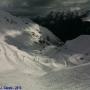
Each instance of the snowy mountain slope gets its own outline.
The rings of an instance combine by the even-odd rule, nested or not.
[[[3,77],[1,78],[0,79],[1,83],[0,83],[3,87],[3,85],[12,86],[21,85],[23,90],[89,90],[90,88],[90,70],[87,68],[90,68],[90,64],[86,65],[83,65],[79,67],[67,69],[59,70],[50,72],[46,75],[41,76],[39,77],[35,77],[29,74],[19,73],[21,72],[15,71],[11,72],[7,73],[8,72],[0,74],[0,77]]]
[[[89,49],[90,45],[90,41],[89,43],[90,39],[90,36],[88,35],[82,35],[77,38],[73,40],[67,41],[66,44],[61,47],[53,46],[54,45],[50,46],[49,46],[42,50],[42,54],[49,57],[50,58],[54,59],[54,63],[56,63],[56,66],[59,67],[60,65],[61,64],[65,66],[72,67],[70,66],[75,66],[83,64],[88,63],[90,62],[90,47]]]
[[[6,85],[7,86],[14,86],[12,87],[19,85],[22,87],[22,90],[90,90],[90,69],[89,71],[90,63],[90,51],[89,47],[90,45],[89,40],[90,42],[90,36],[88,35],[84,35],[77,38],[73,40],[69,41],[67,41],[67,43],[61,47],[62,42],[55,36],[49,31],[47,29],[36,24],[30,20],[28,19],[20,18],[13,16],[10,14],[6,12],[2,11],[0,11],[0,84],[2,87]]]
[[[47,56],[42,54],[40,56],[40,53],[43,53],[44,48],[49,47],[55,46],[56,47],[55,45],[59,45],[63,43],[54,35],[48,30],[47,29],[36,24],[30,20],[26,18],[24,19],[23,17],[23,19],[13,16],[10,14],[6,12],[2,11],[0,11],[0,21],[1,19],[0,26],[0,39],[2,42],[2,44],[5,43],[5,45],[2,45],[1,48],[3,49],[4,46],[10,45],[14,46],[18,49],[19,47],[19,50],[23,50],[22,52],[24,51],[29,53],[33,57],[34,61],[35,61],[40,64],[39,66],[44,68],[45,66],[45,70],[47,73],[46,68],[49,68],[50,70],[54,68],[55,67],[56,67],[53,63],[54,59],[51,58]],[[19,57],[13,57],[17,55],[14,52],[14,55],[12,49],[13,48],[6,47],[6,49],[2,51],[9,50],[5,52],[7,54],[7,58],[6,57],[4,54],[5,61],[5,62],[10,58],[11,62],[12,61],[10,57],[8,57],[9,56],[8,52],[10,52],[10,56],[15,60],[17,59],[19,62]],[[39,54],[36,55],[36,53],[37,53]],[[48,62],[48,63],[45,62],[49,61]],[[34,55],[35,53],[35,56],[32,55]],[[51,59],[50,61],[48,60]],[[3,54],[5,53],[1,53]],[[39,62],[38,60],[39,58]]]
[[[27,19],[18,18],[14,16],[13,16],[6,12],[0,11],[0,32],[1,38],[5,40],[8,43],[16,46],[21,49],[26,49],[26,48],[30,49],[31,48],[33,50],[40,49],[44,47],[45,47],[45,45],[53,44],[57,44],[61,42],[61,41],[48,30],[47,29],[36,24],[30,20],[26,18]]]
[[[36,61],[36,57],[32,56],[34,55],[29,55],[26,53],[17,49],[16,47],[12,46],[9,45],[4,42],[0,42],[0,47],[1,51],[0,58],[0,76],[0,85],[3,86],[14,86],[12,87],[19,85],[21,86],[23,90],[89,90],[90,76],[90,72],[89,67],[90,69],[90,63],[86,64],[82,64],[78,66],[72,66],[74,67],[60,69],[59,66],[56,70],[54,66],[51,70],[50,68],[50,64],[48,66],[44,64],[39,61],[39,62]],[[44,60],[44,58],[39,57],[39,60]],[[46,64],[50,63],[51,62],[50,61],[47,63]]]
[[[79,53],[88,53],[90,50],[89,46],[90,48],[90,36],[88,35],[81,35],[81,36],[73,40],[67,42],[66,44],[67,48],[71,49],[73,51],[77,51]]]

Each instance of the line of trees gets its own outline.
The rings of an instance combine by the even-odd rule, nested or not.
[[[90,22],[82,20],[84,19],[82,18],[86,18],[88,16],[89,12],[90,11],[82,11],[84,12],[80,11],[66,11],[68,12],[63,11],[61,12],[57,11],[57,12],[52,11],[45,16],[44,17],[38,16],[37,17],[33,19],[33,21],[41,25],[46,27],[50,30],[57,36],[65,42],[65,41],[74,39],[75,38],[80,35],[85,34],[90,34],[90,29],[89,31],[90,27]]]

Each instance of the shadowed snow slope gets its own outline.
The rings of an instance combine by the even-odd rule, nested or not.
[[[23,50],[27,49],[36,50],[41,49],[47,45],[53,44],[57,45],[55,44],[59,44],[61,43],[59,39],[55,36],[48,30],[45,28],[38,25],[34,23],[30,20],[26,18],[24,19],[18,18],[14,16],[13,16],[6,12],[0,11],[0,35],[2,39],[8,43],[13,45],[19,48],[19,49],[23,49]]]
[[[63,44],[60,40],[49,31],[47,29],[36,24],[30,20],[26,18],[24,19],[13,16],[6,12],[0,11],[0,86],[2,86],[2,88],[5,86],[11,87],[18,86],[18,85],[22,87],[22,90],[90,90],[90,69],[89,71],[90,65],[90,46],[90,36],[81,36],[73,40],[69,41],[63,46],[62,47],[59,45]]]

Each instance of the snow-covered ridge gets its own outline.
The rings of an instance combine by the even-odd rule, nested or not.
[[[90,65],[90,36],[88,35],[83,35],[73,40],[69,41],[67,41],[67,43],[61,47],[62,42],[54,35],[47,29],[34,23],[34,22],[28,19],[20,18],[13,16],[10,14],[6,12],[2,11],[0,11],[0,86],[14,86],[21,85],[22,89],[25,90],[90,90],[90,69],[89,71]]]
[[[9,67],[18,68],[19,70],[19,66],[21,67],[21,71],[23,70],[31,73],[31,71],[34,72],[37,72],[37,74],[41,74],[42,76],[42,74],[38,72],[40,71],[44,72],[45,70],[45,73],[48,72],[46,68],[50,68],[48,69],[52,70],[56,67],[57,67],[54,63],[54,59],[52,59],[52,58],[48,56],[43,54],[44,51],[45,53],[45,49],[49,47],[52,49],[48,49],[48,52],[53,49],[55,49],[54,47],[60,46],[59,45],[63,43],[51,32],[47,29],[43,27],[38,25],[39,24],[36,24],[30,20],[26,18],[25,20],[23,17],[23,19],[13,16],[10,14],[6,12],[2,11],[0,11],[0,36],[1,46],[0,46],[3,51],[2,53],[1,51],[1,56],[0,58],[2,59],[1,64],[7,63],[5,69],[6,70],[8,70],[8,67]],[[29,68],[30,70],[30,71],[27,70],[28,68],[28,66],[24,64],[25,63],[24,60],[25,59],[27,64],[29,63],[25,57],[24,59],[24,55],[26,57],[33,57],[31,58],[32,59],[28,58],[31,62],[31,67],[34,68],[33,70]],[[36,66],[35,69],[32,65],[34,61],[34,65],[35,67],[37,62],[37,68],[40,68],[40,70],[35,70]],[[29,53],[27,54],[23,54],[19,58],[18,53]],[[22,62],[23,63],[22,66],[20,66],[21,64],[18,62]],[[23,67],[27,67],[27,69],[24,70]],[[61,64],[61,66],[59,67],[61,67],[65,66]],[[8,63],[9,62],[8,61],[12,63],[12,64]],[[16,63],[18,63],[18,65],[17,67]],[[41,68],[46,67],[43,69]],[[33,73],[32,73],[33,75],[35,74]],[[53,48],[50,47],[52,47],[53,45]],[[41,52],[41,56],[40,54]],[[14,66],[15,63],[15,67]],[[3,71],[2,69],[1,71]],[[15,48],[17,49],[14,49]],[[37,53],[39,54],[36,54]],[[46,63],[47,62],[49,63]],[[10,67],[9,65],[10,64]]]
[[[33,50],[41,49],[46,46],[52,44],[56,45],[57,43],[57,45],[61,43],[61,41],[47,29],[43,27],[36,24],[30,20],[26,18],[25,19],[19,18],[8,13],[3,11],[0,11],[0,34],[2,39],[4,39],[4,41],[17,47],[21,49],[25,49],[27,48]]]

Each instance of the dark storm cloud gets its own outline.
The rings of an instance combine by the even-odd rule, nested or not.
[[[60,9],[64,9],[68,7],[73,7],[75,9],[79,9],[81,7],[88,7],[89,9],[90,5],[90,0],[0,0],[0,8],[3,8],[15,13],[24,14],[34,13],[35,16],[37,13],[46,13],[47,11]]]
[[[10,6],[15,7],[32,7],[43,6],[47,5],[45,6],[52,4],[50,3],[54,3],[52,2],[56,0],[0,0],[0,7],[12,7]]]
[[[12,4],[11,5],[12,1],[13,0],[0,0],[0,7],[10,7]]]
[[[79,3],[83,4],[81,3],[86,3],[90,0],[0,0],[0,7],[11,7],[9,6],[18,7],[29,7],[33,6],[31,7],[43,6],[47,6],[56,4],[56,5],[60,4],[61,6],[61,4],[65,5],[68,4],[66,5],[76,4],[74,3],[79,4],[77,3],[81,4]]]

